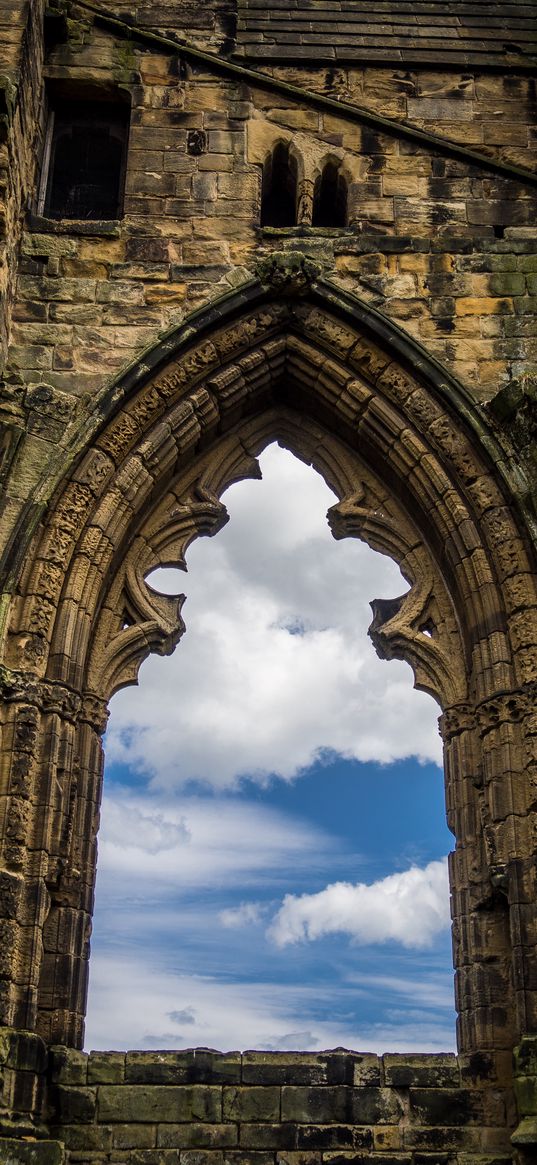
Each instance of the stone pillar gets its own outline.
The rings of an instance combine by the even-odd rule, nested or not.
[[[75,755],[73,761],[75,780],[72,785],[64,823],[63,852],[57,859],[57,875],[54,885],[50,885],[50,908],[43,930],[43,954],[38,993],[36,1029],[49,1043],[65,1044],[71,1047],[82,1047],[83,1043],[88,979],[89,950],[93,910],[97,847],[96,839],[99,819],[104,761],[101,739],[102,724],[98,727],[82,717],[100,711],[84,702],[74,742]]]
[[[448,823],[458,841],[451,862],[456,1000],[459,1013],[459,1045],[461,1052],[480,1050],[510,1051],[524,1035],[537,1031],[537,974],[536,969],[537,925],[536,815],[534,807],[537,797],[537,716],[534,692],[526,687],[480,703],[475,710],[464,707],[449,709],[443,716]]]
[[[488,830],[483,811],[481,758],[479,736],[471,709],[449,709],[441,719],[445,743],[445,775],[448,825],[456,837],[456,849],[450,856],[450,880],[452,892],[453,942],[456,1004],[458,1013],[458,1045],[461,1053],[513,1048],[514,1030],[508,909],[505,897],[491,881],[491,855]]]
[[[483,758],[483,789],[491,841],[494,884],[505,900],[509,916],[509,943],[512,965],[511,991],[515,1006],[515,1045],[525,1035],[537,1032],[537,692],[536,685],[527,685],[519,690],[504,694],[480,707],[479,716]]]
[[[2,938],[0,1009],[1,1023],[21,1029],[35,1030],[48,1041],[76,1046],[82,1045],[95,871],[97,823],[102,784],[103,756],[100,737],[104,710],[98,702],[85,701],[60,685],[23,680],[12,673],[8,681],[4,676],[4,709],[1,799],[4,825],[1,872],[0,931]]]

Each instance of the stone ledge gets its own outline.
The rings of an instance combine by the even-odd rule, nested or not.
[[[120,220],[76,220],[52,219],[30,213],[27,217],[27,226],[29,231],[44,234],[63,234],[98,237],[118,237],[120,233]]]
[[[63,1145],[58,1141],[25,1141],[0,1138],[0,1162],[4,1165],[63,1165],[65,1158]]]

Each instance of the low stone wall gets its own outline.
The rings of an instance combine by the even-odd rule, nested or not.
[[[506,1095],[488,1057],[458,1058],[453,1055],[371,1055],[342,1050],[317,1053],[264,1052],[220,1053],[202,1049],[177,1052],[82,1053],[65,1048],[51,1048],[46,1071],[38,1037],[18,1038],[7,1058],[20,1056],[18,1068],[9,1067],[4,1053],[4,1084],[9,1077],[11,1092],[4,1090],[4,1100],[18,1101],[19,1111],[0,1122],[0,1162],[4,1165],[265,1165],[507,1165],[515,1160],[510,1140]]]

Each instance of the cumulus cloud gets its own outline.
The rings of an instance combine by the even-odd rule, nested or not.
[[[335,882],[316,894],[286,895],[267,932],[271,940],[279,947],[305,941],[310,941],[341,931],[360,944],[380,943],[392,940],[408,948],[428,947],[440,931],[448,927],[450,922],[447,859],[431,862],[423,868],[415,866],[401,873],[392,874],[371,884]]]
[[[146,661],[141,670],[140,690],[126,689],[114,698],[107,745],[109,759],[133,766],[162,788],[176,789],[195,779],[221,790],[232,787],[245,775],[263,784],[274,774],[290,780],[328,752],[364,761],[388,762],[411,755],[440,762],[440,744],[436,724],[438,710],[430,698],[413,690],[410,669],[403,662],[378,660],[366,634],[371,617],[370,599],[398,595],[407,587],[394,563],[355,540],[333,541],[324,516],[335,498],[319,476],[275,445],[260,458],[265,481],[240,483],[225,495],[231,521],[214,539],[196,541],[188,553],[189,573],[174,581],[171,589],[187,591],[184,613],[187,631],[172,658]]]

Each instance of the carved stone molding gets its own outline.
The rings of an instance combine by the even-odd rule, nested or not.
[[[534,713],[537,706],[537,682],[527,684],[515,691],[501,692],[480,704],[476,710],[477,722],[482,736],[499,726],[506,723],[520,723],[529,714]]]
[[[444,710],[440,720],[442,736],[446,741],[464,732],[478,730],[481,737],[503,724],[521,724],[527,716],[534,715],[537,707],[537,683],[529,683],[511,691],[502,691],[483,701],[479,702],[473,707],[468,703],[457,704]]]
[[[76,722],[79,716],[82,702],[80,695],[64,685],[50,681],[42,680],[28,673],[19,672],[4,667],[0,669],[0,695],[5,702],[10,704],[14,703],[31,704],[43,712],[57,712],[62,718]]]
[[[446,743],[465,732],[474,730],[476,723],[475,709],[469,704],[461,703],[445,709],[442,714],[439,720],[439,725],[442,738]]]

